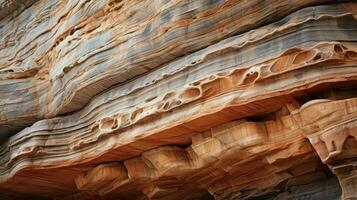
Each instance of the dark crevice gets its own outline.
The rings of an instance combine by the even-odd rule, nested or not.
[[[25,10],[32,6],[34,3],[38,1],[39,0],[11,0],[7,1],[7,3],[9,5],[5,5],[4,0],[0,6],[0,21],[4,19],[9,16],[11,16],[12,19],[17,17],[18,16]],[[4,7],[1,7],[2,6]]]
[[[313,100],[321,99],[338,100],[347,99],[357,97],[357,86],[355,81],[352,82],[342,82],[335,85],[325,84],[329,86],[328,87],[321,85],[311,89],[311,90],[300,91],[297,93],[292,95],[292,97],[299,105],[299,107]],[[282,105],[281,109],[275,112],[267,113],[262,115],[250,116],[246,118],[247,121],[258,122],[262,122],[270,120],[277,120],[277,113],[285,113],[289,114]]]

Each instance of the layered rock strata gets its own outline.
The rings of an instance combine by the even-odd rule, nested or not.
[[[336,199],[340,194],[343,199],[357,199],[357,140],[355,119],[357,115],[357,2],[342,3],[322,0],[262,1],[103,1],[56,1],[38,0],[31,6],[12,15],[8,14],[0,21],[0,37],[3,41],[0,47],[0,131],[2,143],[0,149],[0,190],[5,198],[100,199],[327,199]]]
[[[287,2],[283,0],[276,1],[264,0],[225,1],[221,0],[213,1],[198,0],[194,1],[116,1],[112,0],[90,1],[81,0],[69,1],[60,1],[45,0],[37,2],[14,19],[9,16],[0,22],[2,43],[0,50],[0,83],[2,100],[0,104],[1,113],[0,124],[0,133],[8,135],[13,134],[40,119],[53,117],[80,109],[89,102],[92,97],[111,86],[117,84],[121,84],[132,78],[156,68],[177,58],[194,52],[230,36],[247,31],[281,18],[293,11],[308,5],[331,2],[327,0],[294,0]]]

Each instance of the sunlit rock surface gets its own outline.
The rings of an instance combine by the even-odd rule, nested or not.
[[[332,199],[357,200],[357,3],[352,1],[312,0],[223,0],[211,1],[203,0],[183,1],[157,0],[133,1],[77,0],[67,1],[39,0],[35,1],[5,0],[0,2],[0,153],[0,199],[233,199],[304,199],[309,200]]]

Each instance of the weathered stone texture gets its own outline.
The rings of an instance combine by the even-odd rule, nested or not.
[[[41,0],[25,2],[12,0],[0,2],[0,172],[0,198],[13,199],[30,198],[49,199],[277,199],[336,199],[340,196],[349,200],[357,198],[357,117],[357,3],[352,1],[312,0],[221,0],[213,1],[201,0],[185,1],[163,0],[128,1],[84,0],[62,1]]]

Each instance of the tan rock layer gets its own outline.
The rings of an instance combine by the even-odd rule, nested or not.
[[[183,90],[169,93],[154,100],[137,105],[132,109],[128,109],[129,113],[125,113],[123,109],[115,107],[120,105],[112,99],[110,104],[98,108],[101,112],[90,110],[77,113],[64,117],[41,121],[11,138],[2,148],[2,176],[3,181],[14,175],[20,169],[28,167],[51,166],[66,166],[81,162],[86,162],[119,147],[125,152],[131,152],[117,155],[117,159],[122,159],[139,154],[146,150],[162,144],[174,143],[188,144],[190,135],[196,131],[202,131],[218,124],[246,116],[269,112],[279,108],[281,102],[290,101],[285,96],[323,83],[355,80],[357,72],[354,67],[356,60],[354,43],[321,42],[316,43],[305,43],[305,48],[291,48],[279,53],[277,57],[260,58],[258,62],[252,65],[238,67],[209,76],[201,80],[187,84]],[[343,32],[354,30],[354,25],[337,32],[336,37],[347,38],[354,35]],[[337,19],[354,24],[351,14],[338,14]],[[335,20],[335,17],[321,17],[317,15],[316,19],[322,24]],[[114,89],[98,98],[107,98],[113,94]],[[220,119],[215,118],[210,121],[210,115],[220,113]],[[258,101],[265,101],[266,106],[270,101],[271,106],[262,107]],[[160,139],[154,135],[162,135],[166,132],[168,135]],[[88,118],[94,115],[99,119]],[[143,91],[143,95],[149,92]],[[126,98],[124,106],[128,102]],[[88,105],[90,109],[94,105]],[[142,97],[137,100],[143,101]],[[106,117],[100,116],[105,113]],[[154,136],[157,140],[153,141]]]
[[[107,0],[97,1],[93,0],[59,1],[44,0],[38,1],[15,18],[6,18],[0,22],[1,31],[0,60],[0,94],[2,98],[0,102],[0,134],[12,134],[40,119],[52,117],[80,109],[89,102],[92,97],[111,86],[122,83],[180,57],[203,48],[232,35],[241,33],[281,18],[295,10],[314,4],[332,2],[331,0],[292,0],[288,2],[283,0],[232,0],[206,1],[202,0],[186,1],[140,1],[117,1]],[[144,7],[146,12],[140,12]]]
[[[346,102],[345,105],[336,106],[336,109],[340,109],[340,112],[344,112],[344,116],[340,119],[336,120],[335,124],[327,129],[311,134],[307,134],[307,136],[323,162],[328,165],[337,176],[343,190],[342,199],[357,199],[357,170],[356,166],[357,150],[357,122],[355,112],[354,114],[353,102]],[[323,114],[324,111],[329,109],[324,107],[316,107],[310,112],[315,113]],[[323,126],[327,121],[321,120],[321,122],[315,123],[314,126]],[[310,114],[310,119],[314,120],[316,118]],[[351,107],[350,109],[346,109],[346,107]]]
[[[305,135],[318,135],[322,136],[341,123],[347,123],[355,129],[355,124],[351,122],[357,117],[357,98],[337,101],[325,100],[315,100],[291,111],[291,114],[278,114],[276,120],[262,122],[236,121],[215,127],[208,131],[195,135],[192,139],[192,144],[186,148],[167,146],[161,147],[145,152],[139,157],[129,159],[121,163],[103,164],[76,178],[76,184],[79,189],[91,194],[107,195],[116,190],[126,192],[119,188],[128,185],[136,185],[140,197],[140,188],[148,199],[188,199],[186,187],[192,187],[196,185],[207,190],[217,199],[245,199],[260,196],[267,191],[273,191],[278,184],[286,180],[292,181],[296,177],[316,171],[318,164],[313,149],[305,139]],[[343,189],[355,191],[355,185],[346,182],[347,187],[342,186]],[[290,104],[284,108],[293,108]],[[346,178],[355,178],[349,174]],[[312,116],[309,120],[304,115]],[[349,198],[345,194],[345,199]]]
[[[11,139],[7,144],[3,146],[2,152],[3,180],[5,180],[13,175],[19,169],[30,166],[58,166],[71,165],[71,163],[84,162],[95,158],[104,153],[119,147],[123,147],[128,144],[133,147],[143,146],[130,154],[134,155],[160,144],[168,143],[165,140],[152,143],[148,142],[141,143],[140,138],[148,137],[160,132],[164,128],[170,130],[169,126],[158,128],[145,129],[148,126],[157,126],[164,120],[173,127],[183,123],[189,118],[179,117],[180,110],[176,110],[175,113],[168,113],[167,116],[162,115],[158,120],[158,124],[152,120],[150,124],[141,123],[131,129],[119,131],[120,126],[116,118],[112,120],[105,118],[100,126],[89,126],[87,131],[79,130],[75,132],[75,126],[64,129],[64,127],[60,128],[61,124],[61,118],[42,122],[38,125],[24,131]],[[329,82],[345,80],[345,75],[352,81],[354,70],[348,63],[354,64],[355,60],[352,46],[331,43],[327,43],[310,50],[301,50],[289,51],[282,56],[289,59],[295,57],[301,53],[313,54],[310,56],[306,56],[306,61],[302,62],[305,70],[320,71],[316,78],[299,79],[298,83],[304,83],[300,86],[291,84],[286,88],[273,88],[279,95],[292,93],[293,87],[302,90],[307,87],[308,80],[315,86],[315,81]],[[198,96],[211,101],[194,101],[189,111],[185,110],[185,115],[192,120],[205,115],[219,111],[226,107],[238,106],[244,104],[244,97],[240,91],[238,101],[234,99],[237,92],[237,88],[230,93],[232,81],[241,80],[234,73],[228,73],[223,77],[214,78],[211,80],[207,79],[209,83],[213,82],[220,87],[215,90],[217,94],[204,96],[212,92],[203,89],[204,93]],[[273,60],[266,63],[259,64],[259,78],[251,88],[245,88],[244,94],[260,94],[256,97],[247,95],[247,99],[254,101],[265,99],[264,93],[259,93],[253,92],[257,87],[261,91],[270,93],[270,99],[274,93],[266,89],[262,89],[264,85],[272,89],[271,85],[267,84],[264,74],[264,67],[273,67],[277,60]],[[249,113],[234,114],[235,118],[251,115],[258,112],[255,108]],[[211,102],[215,103],[225,101],[228,103],[221,104],[217,107],[209,106]],[[170,138],[174,134],[180,135],[189,133],[188,131],[179,133],[177,128],[176,132],[169,134]],[[330,76],[329,72],[329,67],[325,66],[326,63],[334,66]],[[196,112],[201,107],[205,106],[204,113]],[[233,100],[227,101],[227,95],[233,95]],[[54,129],[48,133],[48,129],[46,123]],[[291,70],[297,70],[301,68],[299,64]],[[319,60],[314,60],[315,55],[319,54]],[[291,77],[283,73],[279,77]],[[221,84],[221,80],[229,82],[227,84]],[[176,121],[173,124],[165,118]],[[93,152],[93,148],[101,150]],[[32,158],[30,163],[25,160]],[[245,78],[245,72],[240,75]],[[214,83],[210,88],[215,89]],[[263,86],[259,84],[259,81],[263,82]],[[351,70],[350,73],[346,74],[347,70]],[[321,74],[321,69],[324,69],[323,74]],[[142,134],[138,137],[135,133]],[[55,153],[56,157],[50,158]],[[190,127],[194,127],[194,121]],[[215,125],[211,123],[207,127]],[[337,71],[341,70],[340,76]],[[273,76],[275,80],[279,78]],[[229,118],[222,121],[233,119]],[[277,57],[278,60],[283,58]],[[69,134],[73,135],[68,138]],[[249,89],[253,89],[251,93]],[[218,123],[222,123],[221,119]],[[74,155],[82,155],[77,157]],[[140,125],[145,127],[140,128]],[[251,68],[258,68],[254,66]]]

